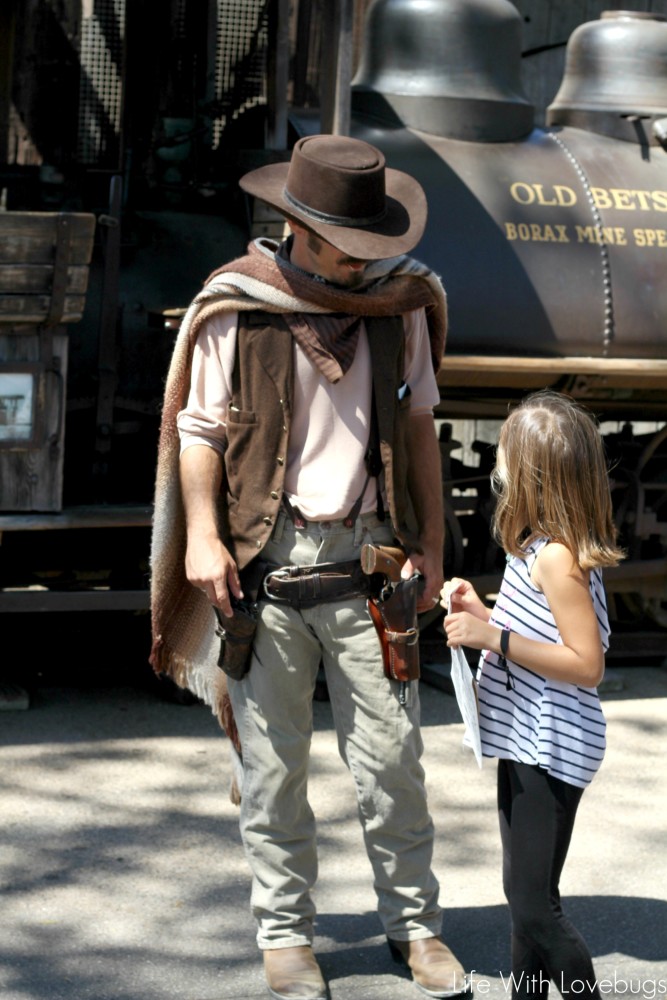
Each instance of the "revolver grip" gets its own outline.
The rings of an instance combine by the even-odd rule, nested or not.
[[[369,575],[376,573],[381,573],[388,577],[394,583],[399,581],[402,566],[406,559],[406,555],[403,550],[392,546],[376,546],[370,543],[365,543],[361,549],[361,565],[363,572]]]

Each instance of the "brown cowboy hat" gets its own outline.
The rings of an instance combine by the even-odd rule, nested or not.
[[[408,174],[386,167],[383,153],[367,142],[349,137],[329,135],[315,135],[302,138],[295,144],[290,162],[266,165],[244,175],[239,182],[242,189],[303,224],[342,252],[358,259],[377,260],[408,253],[419,242],[425,227],[427,212],[426,197],[420,184]]]

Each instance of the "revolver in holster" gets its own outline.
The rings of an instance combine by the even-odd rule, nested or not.
[[[401,683],[401,702],[405,702],[407,683],[420,677],[419,652],[419,634],[417,614],[417,600],[423,584],[423,577],[418,573],[407,579],[401,579],[401,568],[407,556],[400,548],[368,545],[362,546],[361,562],[365,573],[382,575],[378,595],[368,598],[368,608],[379,638],[383,657],[384,671],[386,676]]]

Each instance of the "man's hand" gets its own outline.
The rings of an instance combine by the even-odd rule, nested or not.
[[[412,552],[408,557],[401,571],[401,579],[408,579],[416,572],[421,573],[424,578],[424,587],[420,598],[417,604],[417,612],[422,613],[432,609],[438,602],[439,595],[443,584],[443,573],[441,555],[439,548],[429,549],[424,553]]]
[[[212,604],[216,605],[225,616],[231,617],[232,613],[230,594],[237,598],[242,599],[243,595],[236,563],[227,549],[217,537],[209,539],[189,536],[185,561],[186,576],[190,583],[204,592]]]

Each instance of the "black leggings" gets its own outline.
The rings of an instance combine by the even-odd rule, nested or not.
[[[599,997],[591,957],[583,938],[563,914],[559,890],[559,881],[569,846],[576,813],[583,790],[551,776],[541,767],[500,759],[498,763],[498,811],[503,853],[503,887],[510,906],[512,925],[512,998],[547,998],[550,979],[560,991],[584,997]]]

